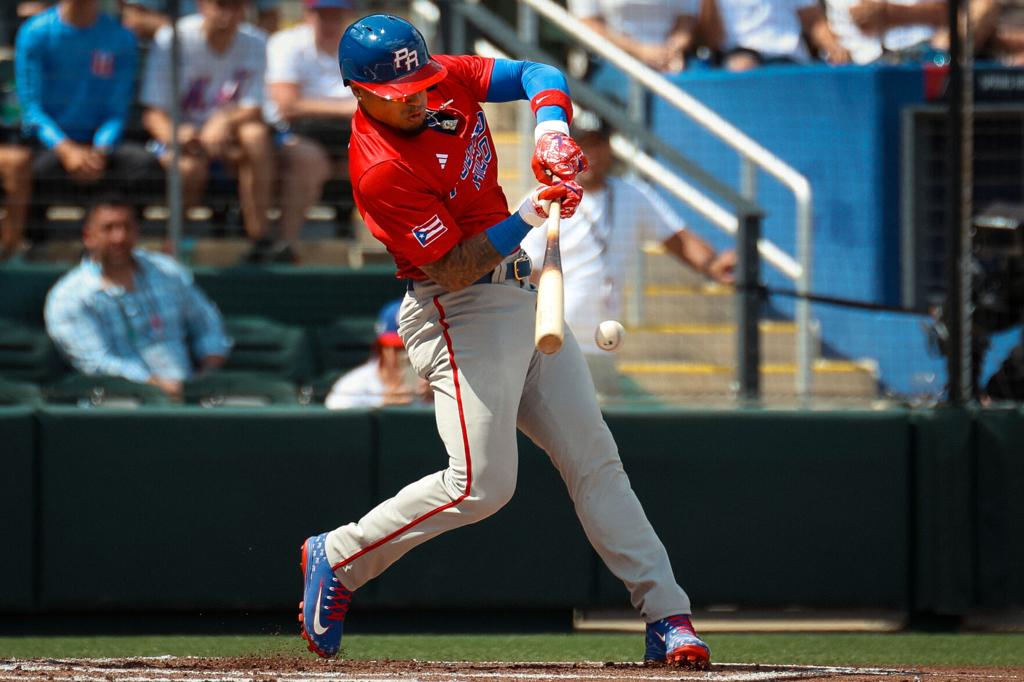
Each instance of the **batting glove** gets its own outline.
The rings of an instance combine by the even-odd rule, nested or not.
[[[577,143],[569,135],[559,132],[546,132],[537,140],[531,164],[534,174],[538,181],[547,185],[551,185],[559,181],[572,181],[577,174],[587,170],[589,165],[585,156]]]
[[[543,219],[547,219],[551,202],[556,201],[562,202],[560,214],[562,218],[569,218],[573,216],[577,209],[583,196],[583,188],[574,181],[567,181],[548,186],[541,185],[531,194],[530,198],[534,212]]]

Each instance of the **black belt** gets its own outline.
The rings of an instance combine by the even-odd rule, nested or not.
[[[521,281],[528,279],[532,271],[532,264],[529,258],[524,256],[511,262],[505,263],[503,269],[496,268],[488,272],[472,284],[500,283],[504,281],[511,280]],[[415,280],[407,279],[407,291],[412,293]],[[503,271],[505,277],[499,277]]]

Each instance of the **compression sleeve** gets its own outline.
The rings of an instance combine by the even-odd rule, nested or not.
[[[569,100],[569,89],[564,75],[557,69],[549,65],[527,61],[518,61],[503,59],[495,59],[486,101],[491,102],[505,102],[524,99],[532,101],[536,96],[546,92],[555,91],[564,95],[564,101],[554,105],[541,105],[536,110],[536,119],[538,123],[549,121],[559,121],[567,123],[571,120],[571,110],[566,110]]]

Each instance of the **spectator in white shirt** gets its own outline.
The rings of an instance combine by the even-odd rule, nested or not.
[[[678,72],[684,68],[687,53],[695,46],[702,0],[568,0],[568,10],[585,24],[634,57],[654,69],[663,72]]]
[[[371,356],[366,362],[343,375],[333,385],[325,401],[325,406],[330,409],[342,409],[391,405],[405,405],[430,402],[432,394],[424,379],[417,377],[411,365],[402,340],[398,333],[398,319],[402,298],[387,303],[381,310],[375,325],[376,339],[371,350]]]
[[[305,22],[272,35],[268,42],[267,86],[269,93],[267,116],[278,131],[279,174],[280,178],[281,237],[287,244],[294,244],[304,221],[306,209],[321,197],[324,184],[330,177],[347,177],[347,148],[351,118],[356,109],[356,101],[350,89],[343,84],[338,63],[338,45],[345,28],[355,17],[351,0],[304,0]]]
[[[929,43],[936,34],[936,27],[945,23],[946,4],[945,0],[889,0],[885,3],[874,0],[824,0],[829,20],[839,40],[849,51],[854,62],[861,64],[873,62],[886,53],[900,53],[918,45]]]
[[[762,65],[784,63],[807,63],[811,56],[803,43],[802,34],[806,34],[812,46],[828,63],[837,65],[850,63],[850,54],[840,43],[831,29],[825,15],[817,0],[715,0],[724,36],[724,68],[734,71],[748,70]]]
[[[265,101],[266,37],[263,31],[243,22],[249,0],[198,0],[199,14],[178,19],[181,61],[179,99],[183,116],[178,135],[182,150],[180,162],[186,207],[196,205],[203,195],[212,163],[223,163],[237,174],[239,196],[245,230],[253,244],[250,260],[262,259],[270,248],[267,212],[270,202],[273,177],[273,154],[270,131],[261,114]],[[167,25],[158,32],[147,62],[140,101],[146,108],[143,117],[144,126],[158,144],[163,164],[170,163],[169,149],[172,132],[170,113],[171,94],[170,69],[171,27]]]
[[[590,112],[580,112],[574,119],[572,137],[579,143],[590,163],[590,169],[576,177],[584,189],[583,198],[574,216],[561,220],[560,245],[564,285],[564,304],[565,320],[587,358],[598,394],[605,399],[618,395],[618,378],[613,355],[599,349],[593,340],[596,327],[604,320],[621,320],[624,314],[622,295],[627,283],[636,271],[643,242],[652,240],[661,243],[666,250],[687,266],[720,283],[732,283],[736,258],[733,250],[717,253],[705,240],[686,228],[684,220],[674,212],[650,185],[631,178],[612,175],[613,159],[608,128]],[[538,280],[546,242],[544,230],[532,230],[520,244],[535,263],[531,279]]]
[[[889,61],[915,61],[933,57],[936,51],[948,52],[948,8],[946,0],[825,0],[826,11],[838,37],[851,53],[855,62],[862,64],[882,59]],[[970,11],[975,52],[986,49],[997,28],[1000,7],[997,0],[967,0]]]

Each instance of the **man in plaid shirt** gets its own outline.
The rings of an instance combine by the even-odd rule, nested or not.
[[[88,253],[81,263],[63,276],[48,293],[45,308],[46,328],[52,340],[78,370],[86,374],[119,376],[135,382],[154,384],[174,399],[181,399],[183,382],[200,372],[221,367],[231,347],[219,310],[196,286],[190,272],[167,255],[135,248],[138,235],[137,211],[128,203],[118,199],[102,199],[91,206],[84,223],[83,240]]]

